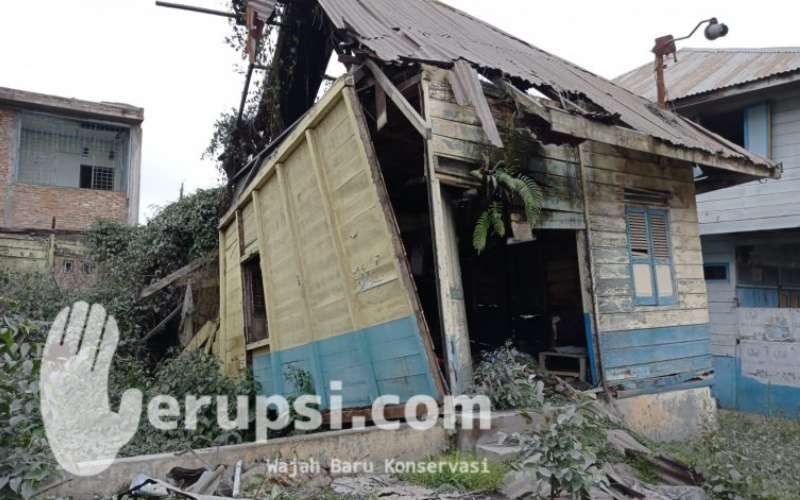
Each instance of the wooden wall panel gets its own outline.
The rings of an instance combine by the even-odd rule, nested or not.
[[[276,175],[257,192],[262,213],[264,241],[259,244],[261,254],[266,256],[271,280],[264,292],[271,297],[271,304],[274,310],[270,313],[270,341],[273,349],[283,349],[307,342],[311,337],[311,330],[302,293],[302,278],[297,256],[294,249],[288,214],[286,212],[281,187]]]
[[[237,375],[243,367],[245,362],[244,320],[242,298],[242,286],[240,260],[241,256],[237,226],[234,222],[222,231],[220,239],[221,258],[225,258],[220,267],[221,279],[220,283],[222,326],[220,337],[220,346],[222,354],[222,362],[226,373]]]
[[[461,106],[457,104],[445,72],[438,70],[428,70],[426,89],[426,116],[430,123],[432,132],[430,143],[433,156],[437,158],[453,159],[467,164],[457,177],[468,182],[474,182],[468,171],[477,167],[488,150],[486,144],[487,140],[479,119],[472,106]],[[583,221],[572,214],[582,214],[582,203],[577,177],[577,157],[572,148],[561,146],[537,146],[531,143],[531,147],[539,149],[528,167],[529,173],[540,185],[545,196],[543,207],[544,211],[538,227],[542,229],[580,229],[584,227]],[[503,134],[511,109],[502,105],[496,97],[488,96],[498,126]],[[446,170],[437,165],[437,174]]]
[[[293,390],[285,374],[290,365],[310,371],[319,394],[325,394],[327,379],[346,375],[349,386],[346,390],[348,404],[368,403],[380,384],[404,389],[399,394],[417,391],[437,395],[441,389],[427,338],[427,326],[412,306],[415,298],[411,277],[406,278],[402,250],[389,206],[380,200],[383,184],[363,132],[354,95],[345,80],[338,82],[303,123],[292,132],[236,201],[237,211],[224,216],[221,234],[221,249],[225,262],[221,296],[225,331],[222,357],[233,362],[232,345],[239,352],[245,352],[242,310],[241,261],[239,239],[260,253],[267,308],[270,338],[254,351],[253,369],[258,379],[270,389],[282,393]],[[349,342],[351,349],[340,350]],[[371,365],[376,358],[381,366]]]

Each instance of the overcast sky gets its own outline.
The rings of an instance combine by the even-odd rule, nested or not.
[[[188,191],[217,184],[218,176],[213,164],[200,158],[212,134],[212,125],[222,111],[237,106],[243,83],[240,57],[223,40],[230,31],[227,19],[155,7],[152,0],[0,0],[0,86],[91,100],[124,102],[145,108],[141,206],[142,218],[153,214],[153,208],[176,199],[182,182]],[[633,0],[616,1],[562,0],[553,3],[530,0],[445,0],[454,5],[548,51],[609,79],[652,59],[649,51],[656,36],[670,33],[678,37],[688,33],[700,19],[716,16],[731,27],[727,38],[708,43],[700,33],[680,46],[747,47],[800,46],[797,24],[800,19],[800,2],[784,0],[745,2],[741,0],[675,0],[660,2]],[[225,0],[180,0],[185,3],[223,9]]]

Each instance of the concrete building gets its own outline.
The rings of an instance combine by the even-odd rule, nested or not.
[[[800,416],[800,214],[800,47],[757,49],[682,49],[677,54],[677,62],[668,59],[665,75],[670,107],[734,143],[783,165],[782,178],[751,182],[699,195],[697,201],[711,321],[711,344],[716,372],[714,393],[722,406],[760,414]],[[655,99],[656,89],[652,64],[648,64],[619,77],[616,82],[647,98]],[[703,179],[703,168],[696,170],[697,179]]]
[[[80,236],[98,217],[132,223],[138,220],[143,110],[126,104],[88,102],[0,87],[0,265],[14,269],[52,270],[61,283],[68,284],[82,284],[91,273],[91,264],[83,261]]]

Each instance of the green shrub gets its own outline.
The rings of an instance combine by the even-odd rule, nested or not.
[[[608,478],[602,470],[598,456],[605,444],[605,439],[597,439],[598,434],[604,433],[600,425],[600,418],[593,412],[589,400],[558,407],[546,405],[542,411],[547,422],[540,431],[521,434],[515,434],[512,438],[522,449],[520,456],[513,465],[523,476],[529,480],[534,498],[556,498],[563,494],[567,494],[574,498],[588,498],[590,490],[595,487],[606,488],[610,485]]]
[[[10,313],[24,317],[32,321],[51,321],[63,307],[70,306],[76,299],[76,292],[61,289],[51,274],[40,272],[21,272],[0,268],[0,314]]]
[[[43,484],[55,477],[55,462],[46,440],[40,412],[38,383],[41,361],[42,337],[37,330],[28,323],[0,314],[0,497],[16,496],[29,497]]]
[[[172,273],[196,259],[218,249],[218,221],[224,205],[224,188],[214,188],[195,192],[163,208],[143,226],[132,226],[116,221],[101,220],[95,223],[86,235],[90,257],[96,266],[99,276],[96,284],[81,295],[89,303],[101,303],[116,318],[121,330],[122,346],[126,346],[126,341],[137,340],[170,313],[181,298],[172,290],[165,290],[144,300],[138,298],[140,291],[149,284]]]
[[[493,351],[482,353],[481,361],[474,372],[473,391],[479,394],[485,395],[491,399],[493,410],[503,410],[541,407],[544,399],[544,383],[536,371],[535,365],[530,357],[518,351],[510,341],[503,346]]]
[[[254,437],[254,429],[251,424],[247,430],[222,431],[217,422],[217,396],[228,396],[229,403],[228,414],[232,420],[236,415],[236,398],[241,395],[250,397],[250,425],[253,420],[256,385],[251,376],[247,375],[237,380],[224,375],[216,358],[204,353],[195,351],[180,354],[161,363],[152,376],[135,361],[126,358],[115,365],[110,392],[118,397],[128,388],[135,387],[142,389],[145,395],[142,419],[137,433],[120,454],[127,456],[185,450],[252,441]],[[146,418],[147,402],[159,395],[167,395],[178,399],[181,410],[176,429],[169,431],[154,429]],[[191,431],[185,429],[185,399],[186,395],[200,396],[211,396],[212,402],[198,413],[197,428]]]

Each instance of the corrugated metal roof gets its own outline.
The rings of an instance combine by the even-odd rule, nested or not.
[[[660,109],[651,102],[609,81],[562,59],[537,48],[463,12],[434,0],[318,0],[336,27],[348,31],[363,45],[374,52],[378,58],[386,62],[421,61],[448,65],[462,58],[480,68],[499,71],[508,76],[519,78],[534,86],[547,87],[567,98],[578,95],[583,96],[609,113],[618,115],[623,123],[633,129],[676,145],[701,150],[730,158],[745,159],[755,164],[770,165],[768,161],[730,143],[725,143],[719,138],[674,113]]]
[[[677,54],[677,64],[670,56],[666,61],[665,80],[668,93],[668,99],[672,101],[768,78],[800,70],[800,47],[782,47],[778,48],[734,49],[705,49],[687,48],[679,50]],[[649,63],[618,77],[613,81],[630,90],[653,101],[656,97],[656,87],[653,63]]]

